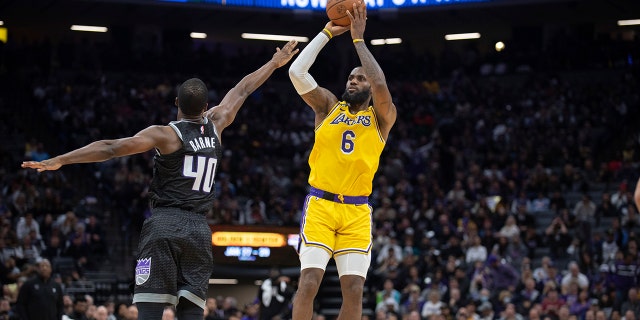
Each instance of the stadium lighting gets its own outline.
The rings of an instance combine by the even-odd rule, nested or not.
[[[385,40],[385,44],[398,44],[402,43],[402,39],[400,38],[388,38],[386,39]]]
[[[76,25],[72,25],[70,29],[74,31],[78,31],[95,32],[99,32],[103,33],[108,31],[108,27],[96,26]]]
[[[460,40],[473,39],[477,39],[481,37],[480,33],[476,33],[467,33],[453,34],[449,34],[445,35],[445,40]]]
[[[296,40],[299,42],[307,42],[310,40],[306,37],[297,36],[283,35],[263,34],[249,33],[242,33],[241,36],[244,39],[260,40],[281,41],[285,41]]]
[[[398,44],[402,43],[402,39],[400,38],[389,38],[385,39],[373,39],[370,41],[371,45],[382,45],[389,44],[387,45],[394,44]]]
[[[191,38],[196,39],[204,39],[208,36],[207,35],[206,33],[196,32],[191,32],[190,35]]]
[[[0,21],[0,26],[3,25],[4,25],[4,23],[1,19]]]
[[[640,19],[634,19],[630,20],[618,20],[617,23],[618,26],[625,26],[636,25],[640,25]]]
[[[505,49],[505,44],[501,41],[499,41],[495,43],[495,50],[499,52]]]
[[[238,283],[238,280],[236,279],[217,279],[213,278],[215,279],[209,279],[209,284],[229,284],[233,285]]]

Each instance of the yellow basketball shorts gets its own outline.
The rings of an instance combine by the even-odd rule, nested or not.
[[[372,208],[368,203],[356,204],[348,204],[325,199],[311,194],[306,197],[302,215],[300,240],[307,246],[321,247],[334,256],[349,253],[370,254],[372,242]]]

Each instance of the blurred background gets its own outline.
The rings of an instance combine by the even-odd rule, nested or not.
[[[383,68],[399,114],[383,154],[370,199],[375,211],[373,259],[365,289],[364,314],[372,319],[406,319],[415,311],[420,319],[446,319],[477,316],[483,319],[523,318],[582,319],[599,311],[610,320],[639,314],[640,258],[637,250],[640,219],[632,197],[639,174],[640,2],[632,0],[586,1],[556,0],[374,0],[368,2],[367,45]],[[198,76],[210,87],[210,105],[215,105],[238,80],[267,61],[282,43],[277,36],[299,37],[301,48],[325,26],[324,0],[239,0],[203,1],[103,0],[0,1],[0,205],[0,256],[3,293],[0,314],[10,313],[20,284],[33,273],[33,264],[42,257],[51,259],[57,279],[64,285],[69,310],[86,307],[87,318],[93,317],[91,305],[110,305],[117,319],[135,319],[131,305],[131,286],[140,227],[149,213],[146,194],[152,171],[152,153],[95,164],[76,165],[41,174],[19,168],[22,160],[42,160],[96,140],[128,136],[151,124],[165,124],[177,117],[173,101],[180,82]],[[284,67],[248,99],[232,125],[224,134],[224,156],[216,182],[217,199],[209,215],[216,266],[210,281],[209,319],[251,318],[274,310],[287,320],[299,270],[295,249],[302,201],[307,193],[308,155],[313,139],[313,114],[292,87]],[[347,33],[330,41],[310,71],[318,83],[340,96],[348,74],[359,62]],[[334,319],[341,302],[336,267],[330,265],[316,302],[317,319]],[[245,236],[272,237],[277,246],[229,245],[224,232],[237,232]],[[281,305],[264,305],[261,292],[282,281],[287,284]],[[572,280],[582,274],[587,283]]]

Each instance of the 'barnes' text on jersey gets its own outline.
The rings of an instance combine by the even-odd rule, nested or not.
[[[210,209],[213,203],[214,195],[214,180],[217,162],[221,155],[221,144],[213,123],[205,117],[203,123],[192,122],[184,120],[170,122],[169,126],[173,128],[182,142],[182,148],[170,154],[162,155],[157,150],[154,159],[154,173],[150,193],[151,207],[170,207],[200,213],[204,213]]]

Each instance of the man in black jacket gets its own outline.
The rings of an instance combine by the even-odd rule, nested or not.
[[[43,259],[37,265],[37,275],[24,283],[19,292],[16,305],[19,318],[25,320],[60,320],[63,314],[63,292],[61,286],[51,278],[52,269],[51,264],[48,259]]]

